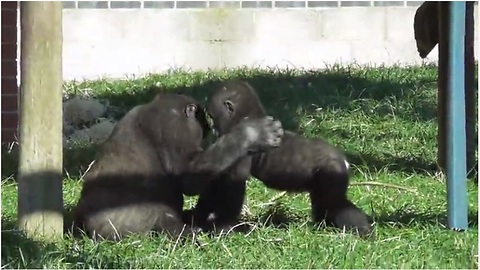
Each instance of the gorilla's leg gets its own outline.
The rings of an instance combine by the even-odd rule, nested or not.
[[[233,181],[223,178],[221,178],[213,182],[205,192],[201,194],[193,211],[194,219],[194,223],[206,231],[214,231],[229,230],[237,223],[238,223],[244,201],[246,189],[246,179],[243,181]]]
[[[312,215],[315,223],[325,220],[326,224],[339,228],[344,228],[348,230],[357,230],[358,234],[364,236],[371,232],[371,226],[365,213],[345,197],[346,196],[335,198],[331,197],[327,198],[324,197],[330,197],[317,192],[311,192],[310,195],[312,207]]]
[[[193,211],[194,220],[194,224],[207,231],[213,231],[230,230],[235,225],[234,231],[246,230],[247,226],[238,226],[238,223],[245,197],[246,189],[246,182],[250,174],[251,163],[252,161],[251,157],[245,157],[238,161],[225,172],[212,182],[201,194]]]
[[[180,237],[184,238],[185,237],[189,237],[193,235],[193,232],[189,226],[184,223],[181,216],[178,211],[171,211],[169,208],[164,210],[159,213],[163,215],[163,219],[158,219],[154,226],[153,232],[154,231],[167,233],[171,237],[175,239]]]
[[[172,237],[176,238],[182,236],[187,236],[191,234],[190,228],[185,227],[180,215],[182,209],[175,209],[167,205],[172,205],[153,199],[154,194],[146,192],[125,192],[118,189],[110,190],[99,188],[94,189],[96,190],[91,190],[83,197],[78,206],[79,210],[76,212],[81,213],[83,226],[87,233],[94,237],[99,237],[110,240],[118,240],[134,232],[138,234],[146,234],[153,231],[161,232],[165,232]]]
[[[324,220],[328,225],[332,225],[338,228],[352,229],[356,230],[360,235],[364,235],[370,232],[371,228],[367,215],[347,198],[347,192],[349,184],[349,176],[348,165],[344,159],[331,156],[322,168],[316,172],[310,192],[310,196],[312,209],[312,215],[314,222],[318,222]]]

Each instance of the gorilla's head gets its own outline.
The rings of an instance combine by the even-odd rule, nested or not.
[[[262,106],[258,97],[251,86],[246,82],[238,80],[232,80],[221,83],[210,98],[207,107],[207,111],[213,122],[212,128],[215,134],[221,135],[229,132],[231,128],[246,118],[257,118],[264,117],[266,114]]]

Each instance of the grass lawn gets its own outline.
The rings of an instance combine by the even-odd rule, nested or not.
[[[75,239],[66,235],[63,241],[55,244],[38,243],[25,238],[15,229],[17,196],[17,186],[12,176],[17,168],[15,151],[8,153],[2,148],[2,263],[15,268],[291,268],[477,268],[478,210],[478,190],[473,181],[468,181],[470,227],[467,232],[454,232],[446,229],[446,190],[445,177],[436,170],[436,66],[400,68],[333,67],[321,72],[313,71],[238,70],[201,73],[189,73],[177,71],[145,78],[120,81],[99,80],[66,84],[66,89],[71,93],[90,87],[94,96],[109,100],[110,104],[122,110],[116,110],[115,117],[120,118],[125,111],[136,105],[150,100],[155,93],[143,90],[146,86],[157,85],[173,91],[180,90],[205,102],[211,91],[211,82],[232,77],[244,77],[259,91],[259,95],[269,114],[279,118],[287,129],[297,131],[309,137],[321,136],[346,150],[352,165],[352,183],[371,181],[401,185],[416,192],[382,187],[352,186],[348,192],[352,200],[373,216],[377,239],[362,240],[355,236],[330,229],[318,229],[311,226],[309,202],[306,194],[285,195],[272,203],[268,204],[279,192],[265,188],[257,179],[249,181],[243,220],[252,224],[252,231],[246,234],[234,233],[214,238],[201,237],[203,249],[188,245],[178,245],[162,236],[150,237],[132,237],[117,243],[96,243],[88,239]],[[81,186],[78,180],[93,159],[95,146],[68,149],[64,155],[65,178],[64,185],[64,202],[67,209],[71,208],[77,200]],[[197,198],[188,198],[185,207],[190,208]]]

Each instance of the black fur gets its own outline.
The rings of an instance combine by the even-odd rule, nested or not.
[[[293,192],[309,192],[311,201],[313,221],[318,222],[325,220],[327,224],[346,229],[357,229],[361,236],[371,232],[371,226],[366,214],[352,203],[347,197],[347,189],[349,185],[349,170],[346,163],[346,157],[342,152],[322,139],[309,139],[291,132],[286,132],[280,147],[268,150],[267,152],[245,157],[233,168],[219,180],[214,182],[201,196],[192,214],[196,224],[210,230],[213,225],[219,228],[228,228],[239,218],[245,194],[245,182],[249,173],[264,183],[267,187],[279,190]],[[266,113],[253,88],[246,82],[233,80],[222,83],[209,100],[207,110],[214,123],[214,128],[218,134],[229,134],[236,125],[248,119],[256,119],[264,117]]]
[[[183,95],[168,93],[157,94],[154,100],[146,104],[137,106],[127,113],[117,124],[110,137],[105,141],[96,158],[95,162],[85,177],[79,201],[74,213],[76,225],[86,230],[88,234],[112,240],[116,240],[131,233],[145,234],[151,231],[164,231],[172,237],[185,236],[192,234],[190,227],[185,227],[181,216],[183,205],[183,195],[199,195],[209,182],[239,159],[252,152],[278,146],[283,135],[281,123],[268,117],[249,122],[236,128],[231,134],[221,137],[205,151],[200,147],[208,126],[204,111],[196,100]]]

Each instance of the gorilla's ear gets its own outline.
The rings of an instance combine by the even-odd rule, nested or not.
[[[196,105],[194,104],[188,104],[185,108],[185,114],[187,118],[190,118],[195,117],[197,110],[198,109]]]
[[[234,105],[231,101],[227,100],[224,103],[224,104],[227,109],[230,115],[231,114],[234,112]]]

